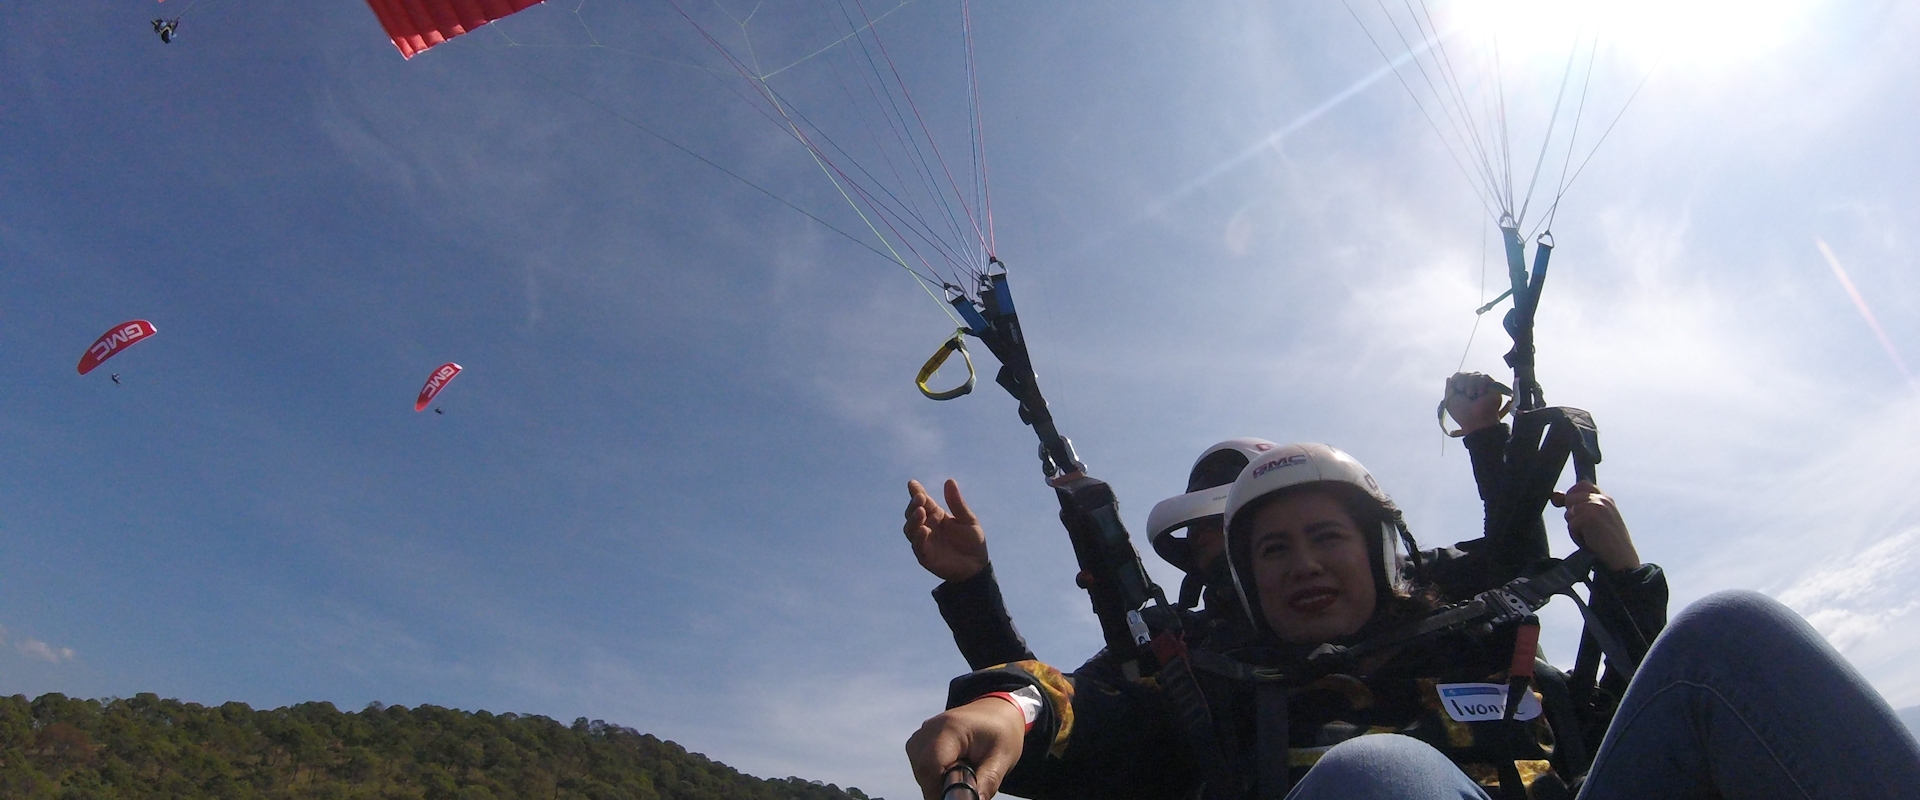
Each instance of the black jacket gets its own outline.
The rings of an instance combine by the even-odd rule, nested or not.
[[[944,582],[932,592],[941,613],[970,669],[978,670],[1001,664],[1034,659],[1034,655],[1015,627],[1005,607],[1002,595],[990,564],[972,577],[961,581]]]
[[[1567,703],[1563,675],[1547,665],[1536,668],[1544,714],[1526,724],[1532,746],[1507,750],[1514,738],[1493,727],[1512,723],[1457,721],[1442,712],[1438,686],[1504,682],[1512,651],[1512,636],[1476,637],[1457,635],[1407,648],[1362,676],[1330,675],[1307,681],[1274,681],[1284,687],[1291,778],[1297,779],[1328,747],[1366,733],[1397,732],[1425,740],[1455,760],[1470,777],[1493,786],[1502,759],[1517,760],[1528,780],[1548,769],[1570,784],[1586,766],[1569,760],[1579,749],[1592,750],[1581,730],[1593,726],[1586,712]],[[1022,758],[1006,779],[1004,791],[1037,800],[1073,800],[1079,798],[1169,798],[1185,796],[1203,777],[1172,710],[1151,682],[1127,683],[1098,668],[1065,675],[1042,662],[1027,660],[975,672],[955,680],[950,686],[948,707],[964,704],[991,692],[1037,687],[1048,702],[1029,732]],[[1212,715],[1215,735],[1235,785],[1226,796],[1253,796],[1259,761],[1259,682],[1198,670],[1197,677]],[[1613,575],[1628,613],[1650,637],[1664,627],[1667,589],[1663,573],[1653,564]],[[1274,668],[1281,674],[1301,674],[1304,654],[1297,647],[1244,647],[1229,654],[1243,662]],[[1584,747],[1569,748],[1576,736]]]
[[[1011,619],[990,565],[967,580],[943,583],[931,592],[970,670],[1036,658]],[[1489,566],[1484,537],[1421,553],[1426,568],[1423,578],[1449,599],[1462,599],[1502,584],[1513,577]],[[1198,613],[1188,615],[1184,624],[1189,631],[1203,631],[1202,637],[1188,636],[1189,646],[1208,647],[1203,641],[1244,643],[1245,626],[1237,595],[1225,581],[1214,579],[1205,587],[1205,605]],[[1509,429],[1503,422],[1469,435],[1463,440],[1471,460],[1473,473],[1485,506],[1490,513],[1499,485],[1503,448]],[[1544,524],[1536,519],[1532,523],[1544,537]]]

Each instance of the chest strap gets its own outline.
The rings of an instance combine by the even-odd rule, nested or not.
[[[1259,800],[1284,800],[1290,789],[1290,747],[1288,721],[1287,688],[1279,682],[1260,682],[1256,689],[1257,723],[1257,775]]]
[[[1163,631],[1148,644],[1161,665],[1156,678],[1173,712],[1191,754],[1201,771],[1205,787],[1201,797],[1205,800],[1235,800],[1242,796],[1243,788],[1229,767],[1206,700],[1197,683],[1188,662],[1191,653],[1176,630]]]

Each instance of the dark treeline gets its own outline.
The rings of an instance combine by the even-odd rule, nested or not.
[[[582,718],[567,726],[546,717],[373,704],[360,712],[341,712],[328,702],[257,711],[240,702],[210,707],[141,694],[129,699],[81,700],[50,693],[31,701],[19,695],[0,699],[0,798],[255,798],[504,800],[508,798],[695,800],[868,800],[862,792],[798,779],[758,779],[649,734]]]

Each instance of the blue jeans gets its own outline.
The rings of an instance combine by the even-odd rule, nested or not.
[[[1800,798],[1826,800],[1920,797],[1920,747],[1883,700],[1803,619],[1777,602],[1751,591],[1718,592],[1690,606],[1659,636],[1626,693],[1579,795],[1580,800],[1715,798]],[[1398,798],[1406,800],[1487,800],[1488,795],[1432,747],[1407,736],[1362,736],[1331,749],[1289,794],[1289,800],[1348,798]]]

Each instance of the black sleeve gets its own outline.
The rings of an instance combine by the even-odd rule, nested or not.
[[[1483,546],[1478,554],[1486,559],[1486,581],[1497,586],[1519,576],[1536,561],[1549,555],[1546,526],[1541,514],[1522,515],[1505,530],[1495,530],[1497,509],[1507,493],[1523,494],[1531,490],[1523,486],[1507,486],[1506,445],[1511,431],[1506,423],[1497,423],[1465,436],[1462,440],[1470,455],[1475,482],[1483,503]],[[1517,495],[1508,502],[1519,502]],[[1543,497],[1539,502],[1543,508],[1546,502]]]
[[[1647,563],[1633,569],[1609,573],[1609,584],[1619,597],[1621,608],[1595,612],[1610,615],[1609,623],[1618,626],[1618,612],[1623,609],[1649,644],[1665,628],[1669,598],[1669,587],[1663,571],[1658,565]]]
[[[1451,547],[1421,551],[1420,556],[1424,580],[1435,587],[1448,601],[1462,601],[1501,584],[1492,568],[1490,550],[1484,527],[1490,525],[1496,502],[1500,496],[1506,443],[1510,430],[1506,423],[1497,423],[1464,436],[1462,441],[1469,455],[1474,480],[1483,505],[1483,536],[1458,543]]]
[[[1504,423],[1497,423],[1466,435],[1462,441],[1469,455],[1474,479],[1483,503],[1483,519],[1491,515],[1494,503],[1499,494],[1504,456],[1504,447],[1510,432],[1508,425]]]
[[[979,573],[963,581],[943,583],[932,592],[942,616],[952,632],[957,646],[971,670],[980,670],[1002,664],[1036,659],[1016,629],[1005,607],[1000,590],[990,564]]]
[[[1487,559],[1478,552],[1484,545],[1484,539],[1475,539],[1448,547],[1422,551],[1420,555],[1424,580],[1438,590],[1447,602],[1463,601],[1495,586],[1489,585]]]
[[[1642,640],[1639,644],[1650,645],[1666,625],[1669,593],[1668,584],[1660,567],[1653,564],[1645,564],[1633,569],[1607,573],[1606,588],[1619,602],[1595,602],[1592,608],[1608,627],[1623,638],[1629,637],[1629,632],[1637,630]],[[1598,686],[1614,698],[1622,697],[1628,686],[1627,677],[1610,668]],[[1599,729],[1588,733],[1590,737],[1602,737],[1610,711],[1599,722]],[[1622,642],[1622,646],[1635,651],[1636,658],[1644,658],[1645,651],[1631,642]],[[1631,628],[1625,624],[1629,618],[1632,623]],[[1591,738],[1596,744],[1600,738]],[[1596,593],[1601,589],[1596,584]]]
[[[1001,789],[1005,793],[1038,800],[1166,800],[1183,796],[1199,780],[1171,716],[1154,688],[1129,682],[1109,683],[1089,675],[1064,676],[1037,662],[1021,662],[960,677],[950,685],[948,704],[952,708],[994,691],[1013,691],[1033,685],[1047,698],[1025,741],[1021,758],[1009,773]]]

